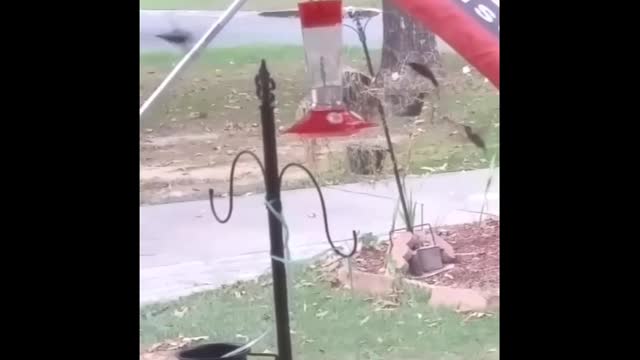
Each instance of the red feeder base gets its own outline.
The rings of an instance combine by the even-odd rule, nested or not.
[[[322,137],[349,136],[367,128],[371,128],[376,126],[374,123],[368,122],[356,114],[352,112],[344,110],[337,111],[333,110],[312,110],[300,121],[283,132],[289,134],[294,134],[306,137]]]

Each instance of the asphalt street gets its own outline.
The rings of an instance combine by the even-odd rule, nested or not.
[[[141,304],[174,298],[239,280],[253,278],[264,272],[270,265],[267,216],[263,193],[235,198],[233,215],[227,224],[217,224],[210,212],[208,201],[197,201],[140,207],[140,230]],[[389,232],[397,197],[397,188],[391,180],[372,184],[359,183],[323,188],[328,214],[328,219],[332,238],[347,246],[352,230],[383,235]],[[459,173],[440,174],[427,177],[412,177],[406,180],[415,200],[424,204],[424,220],[434,225],[455,224],[477,220],[484,200],[484,189],[489,173],[488,169]],[[282,197],[284,214],[290,234],[290,248],[294,259],[305,259],[330,249],[325,237],[319,201],[315,189],[301,189],[283,192]],[[499,215],[499,170],[496,171],[487,200],[489,213]],[[224,215],[228,205],[226,199],[216,199],[216,204]]]

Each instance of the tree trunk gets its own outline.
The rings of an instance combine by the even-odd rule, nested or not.
[[[427,65],[436,74],[443,75],[440,54],[438,50],[435,35],[396,7],[392,0],[382,0],[383,10],[383,46],[380,73],[384,79],[385,93],[385,99],[395,115],[400,115],[420,98],[420,94],[428,93],[431,89],[424,79],[417,78],[416,74],[404,66],[408,61]],[[421,101],[419,106],[418,116],[421,110]],[[409,116],[417,116],[413,114]]]
[[[435,70],[441,66],[441,61],[434,34],[426,29],[420,24],[414,22],[412,18],[407,15],[396,7],[392,0],[382,0],[383,8],[383,52],[381,64],[381,69],[396,70],[399,64],[402,60],[417,62],[424,64]]]

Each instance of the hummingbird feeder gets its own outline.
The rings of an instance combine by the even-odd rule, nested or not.
[[[311,82],[311,106],[308,112],[298,122],[283,133],[295,134],[306,137],[348,136],[366,128],[375,127],[373,123],[365,121],[361,116],[349,110],[343,100],[343,92],[341,60],[342,48],[342,27],[343,9],[341,0],[304,1],[298,4],[301,23],[307,69]]]

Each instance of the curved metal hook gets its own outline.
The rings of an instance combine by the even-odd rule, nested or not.
[[[357,249],[357,241],[358,236],[355,230],[352,232],[353,240],[353,247],[350,253],[347,254],[341,253],[335,245],[330,235],[329,230],[326,207],[323,195],[320,187],[317,181],[310,171],[302,165],[297,163],[290,163],[285,166],[282,169],[279,176],[280,182],[282,185],[282,179],[287,169],[294,167],[298,168],[302,170],[308,175],[317,191],[320,201],[322,212],[324,224],[325,232],[327,239],[331,247],[336,254],[344,258],[348,258],[354,255]]]
[[[209,201],[211,210],[216,220],[220,223],[226,223],[230,218],[232,214],[233,210],[233,191],[234,175],[237,162],[242,155],[246,154],[254,158],[260,167],[264,178],[264,167],[261,161],[256,154],[248,150],[245,150],[238,153],[235,157],[231,165],[229,185],[229,206],[228,213],[224,219],[221,219],[216,212],[213,200],[214,196],[214,191],[211,187],[209,190]]]

